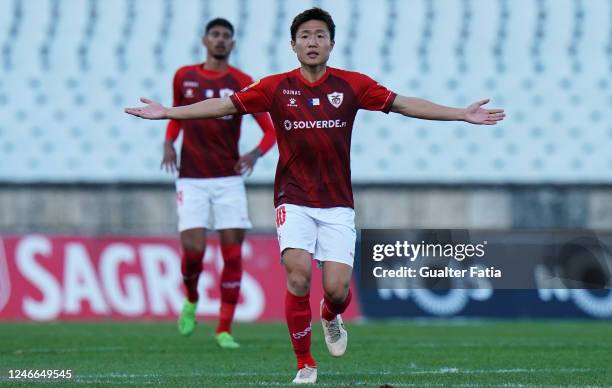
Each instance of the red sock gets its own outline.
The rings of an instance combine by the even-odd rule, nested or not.
[[[330,321],[334,319],[338,314],[342,314],[346,309],[350,303],[352,297],[352,293],[349,287],[348,293],[344,301],[340,304],[336,304],[331,301],[324,295],[324,303],[322,311],[322,316],[325,320]]]
[[[297,368],[301,369],[306,365],[316,368],[316,364],[310,352],[311,342],[311,311],[310,307],[309,294],[302,296],[295,296],[287,290],[286,294],[285,307],[286,319],[293,349],[297,359]]]
[[[233,244],[231,245],[222,245],[221,249],[224,262],[224,266],[221,277],[220,289],[221,293],[221,303],[219,320],[216,333],[227,332],[231,332],[231,325],[233,320],[235,309],[239,299],[242,270],[241,244]]]
[[[198,296],[197,285],[199,277],[203,267],[202,263],[204,252],[202,251],[190,251],[184,250],[182,257],[182,262],[181,269],[183,277],[183,281],[187,294],[187,298],[189,302],[194,303],[198,301]]]

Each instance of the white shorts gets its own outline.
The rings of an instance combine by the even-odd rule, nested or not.
[[[248,217],[246,193],[242,176],[231,176],[231,177],[209,178],[179,178],[176,182],[176,195],[178,219],[178,230],[182,231],[195,228],[218,229],[248,229],[252,226]]]
[[[276,213],[276,220],[277,232],[281,253],[288,248],[297,248],[305,250],[312,254],[314,259],[320,262],[327,261],[341,262],[353,267],[355,249],[356,233],[354,219],[354,210],[346,207],[322,208],[317,208],[288,204],[277,206]]]

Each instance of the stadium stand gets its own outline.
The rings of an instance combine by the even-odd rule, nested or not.
[[[0,3],[0,46],[2,50],[0,81],[0,180],[22,182],[169,182],[171,178],[159,170],[164,123],[136,120],[122,113],[122,106],[135,104],[140,94],[171,103],[171,78],[176,68],[204,57],[199,38],[206,20],[214,16],[225,16],[237,25],[237,47],[232,61],[256,78],[298,66],[289,46],[289,25],[292,17],[308,4],[326,7],[336,19],[338,32],[331,65],[365,72],[400,93],[425,97],[446,104],[461,105],[486,96],[507,110],[508,118],[501,126],[472,128],[461,124],[419,122],[392,115],[386,119],[378,113],[360,112],[353,140],[353,180],[358,183],[452,183],[456,182],[497,183],[599,183],[612,179],[611,79],[612,63],[612,31],[603,28],[612,16],[611,0],[482,0],[412,1],[409,8],[395,0],[374,3],[360,0],[302,2],[229,0],[225,1],[115,0],[64,1],[6,1]],[[264,158],[249,181],[272,182],[277,157],[275,151]],[[249,117],[243,129],[243,149],[252,146],[262,134]]]

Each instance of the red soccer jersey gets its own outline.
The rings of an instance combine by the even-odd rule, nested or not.
[[[353,123],[358,109],[376,110],[388,113],[395,98],[396,94],[362,74],[328,67],[323,77],[314,83],[308,81],[300,74],[300,69],[264,78],[230,97],[237,109],[241,113],[270,112],[275,128],[280,155],[275,178],[275,206],[287,203],[321,208],[354,206],[351,183],[350,160],[350,146]]]
[[[185,120],[178,122],[172,119],[168,126],[167,138],[174,140],[178,134],[178,130],[182,127],[183,131],[183,141],[181,155],[179,178],[208,178],[238,175],[233,169],[239,157],[238,142],[240,137],[241,115],[230,115],[225,117],[216,119]],[[226,97],[252,83],[252,78],[230,65],[225,72],[215,72],[204,69],[201,63],[180,68],[175,75],[173,83],[174,106],[189,105],[209,98]],[[273,145],[274,141],[273,133],[270,129],[270,135],[265,135],[260,148],[263,154]],[[256,118],[265,131],[267,117],[262,116]]]

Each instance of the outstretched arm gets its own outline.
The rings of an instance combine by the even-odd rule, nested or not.
[[[407,97],[398,95],[395,99],[391,107],[391,111],[410,117],[429,120],[450,121],[465,121],[474,124],[494,125],[499,121],[504,120],[505,114],[503,109],[486,109],[481,107],[488,103],[488,99],[478,101],[465,108],[456,108],[439,105],[426,100],[414,97]]]
[[[230,99],[229,97],[224,98],[213,98],[189,105],[173,107],[169,108],[164,106],[157,102],[144,98],[139,100],[147,105],[141,107],[125,108],[125,112],[141,118],[154,120],[163,119],[174,119],[181,120],[211,118],[216,118],[239,113]]]

